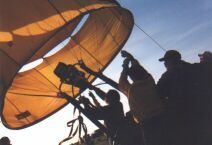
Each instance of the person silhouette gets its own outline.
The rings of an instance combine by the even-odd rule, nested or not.
[[[100,106],[99,104],[95,106],[90,107],[89,105],[83,104],[85,105],[85,109],[93,116],[97,119],[100,120],[104,120],[104,123],[108,131],[108,133],[109,143],[112,145],[114,140],[114,138],[118,130],[123,123],[124,121],[124,115],[123,106],[121,102],[120,101],[120,96],[118,92],[118,91],[112,89],[110,90],[106,93],[98,88],[93,86],[92,89],[93,90],[99,93],[96,94],[99,94],[104,95],[100,97],[103,98],[104,98],[107,105],[105,106]],[[93,97],[93,94],[89,93],[89,95]]]
[[[122,51],[122,55],[125,59],[123,62],[123,70],[121,73],[119,80],[119,89],[125,94],[128,99],[130,108],[133,115],[134,119],[137,123],[140,123],[146,119],[148,120],[149,119],[160,114],[162,112],[163,108],[161,102],[161,101],[157,96],[155,81],[154,80],[150,73],[147,72],[131,54],[126,51]],[[132,84],[128,79],[129,76],[132,81]],[[130,65],[131,62],[131,67]]]
[[[0,140],[0,145],[13,145],[10,143],[10,139],[7,137],[2,137]]]
[[[193,99],[196,100],[195,104],[193,108],[196,118],[200,118],[196,124],[193,125],[198,127],[195,132],[199,132],[198,136],[200,145],[204,144],[205,145],[210,145],[212,142],[212,135],[210,132],[212,129],[212,124],[211,126],[212,118],[212,74],[212,54],[210,51],[206,51],[203,53],[197,55],[201,58],[199,63],[194,63],[193,69],[193,73],[194,83],[195,84],[192,92],[193,94]]]
[[[125,58],[123,62],[123,70],[119,79],[119,87],[121,91],[125,94],[128,99],[129,104],[131,112],[133,116],[135,122],[139,124],[140,128],[142,128],[146,144],[149,145],[156,145],[160,143],[158,142],[162,142],[162,138],[163,132],[162,134],[163,119],[162,115],[163,110],[163,106],[162,101],[158,96],[157,94],[156,85],[154,80],[150,73],[147,72],[131,54],[126,51],[122,51],[121,53],[123,58]],[[132,84],[128,79],[128,76],[132,80]]]
[[[200,54],[197,55],[200,57],[200,63],[210,63],[211,65],[212,61],[212,53],[209,51],[205,51],[204,53]]]
[[[178,145],[208,145],[212,143],[212,138],[210,134],[211,127],[210,123],[212,120],[212,113],[211,109],[212,101],[212,87],[211,72],[208,68],[206,64],[202,59],[200,63],[192,64],[186,62],[181,59],[181,55],[178,51],[174,50],[170,50],[165,53],[164,57],[158,60],[163,62],[167,70],[162,76],[159,80],[157,84],[158,94],[166,100],[166,127],[167,144]]]

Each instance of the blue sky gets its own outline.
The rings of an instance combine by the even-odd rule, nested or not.
[[[157,41],[166,49],[175,49],[179,50],[182,54],[183,59],[190,62],[198,62],[199,60],[197,54],[202,52],[206,50],[212,50],[211,45],[212,47],[212,1],[208,0],[167,0],[135,0],[131,1],[127,0],[119,0],[122,6],[128,8],[134,14],[135,18],[135,23],[138,25],[150,35]],[[163,65],[159,61],[158,63],[158,58],[164,55],[164,51],[160,49],[157,45],[136,27],[134,27],[134,30],[130,38],[124,48],[132,53],[135,57],[139,59],[142,64],[151,72],[156,80],[157,81],[164,69]]]
[[[176,49],[180,51],[184,60],[191,62],[198,62],[199,60],[197,54],[207,50],[212,51],[212,0],[118,0],[122,6],[130,10],[134,15],[136,24],[138,25],[156,40],[166,49]],[[0,126],[0,137],[7,136],[11,138],[12,145],[57,145],[59,141],[66,137],[68,134],[69,130],[66,126],[66,122],[72,119],[72,113],[73,107],[69,105],[54,115],[45,120],[40,123],[26,129],[16,131],[5,129],[1,123]],[[148,71],[152,74],[156,81],[157,81],[165,70],[163,63],[158,62],[158,59],[163,56],[165,52],[160,48],[142,32],[136,27],[134,27],[132,34],[129,39],[124,48],[133,54]],[[122,58],[118,55],[108,68],[103,73],[117,81],[121,71]],[[125,107],[125,111],[128,111],[127,99],[122,95],[122,101]],[[87,123],[89,126],[89,132],[93,132],[94,127],[91,123]],[[109,89],[108,85],[100,87],[105,90]]]

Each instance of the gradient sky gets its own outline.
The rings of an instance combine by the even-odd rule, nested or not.
[[[133,14],[135,19],[135,23],[141,27],[146,32],[157,41],[159,42],[161,46],[167,50],[172,49],[178,49],[182,54],[182,58],[189,62],[198,62],[199,60],[197,54],[208,50],[212,51],[212,0],[118,0],[122,6],[130,10]],[[63,138],[67,137],[70,129],[66,127],[66,123],[72,119],[73,106],[69,105],[67,107],[45,120],[31,127],[20,130],[11,130],[7,129],[0,123],[0,137],[7,136],[10,138],[13,145],[57,145]],[[165,70],[163,63],[157,61],[166,53],[141,31],[135,26],[129,39],[124,48],[133,54],[140,62],[153,76],[157,82],[161,75]],[[121,71],[122,58],[118,55],[108,68],[103,73],[117,81]],[[125,111],[129,110],[126,98],[122,95],[122,102],[123,102]],[[95,127],[89,122],[86,120],[89,132],[93,132]],[[110,88],[105,85],[100,88],[106,90]]]

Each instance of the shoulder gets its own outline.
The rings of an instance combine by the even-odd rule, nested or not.
[[[168,70],[162,74],[160,80],[159,78],[159,82],[161,79],[167,78],[171,75],[173,74],[171,73],[175,72],[170,70],[168,72]]]
[[[111,110],[115,111],[113,110],[123,110],[123,106],[121,102],[116,102],[118,103],[111,104],[110,107],[114,109]]]
[[[122,103],[120,102],[118,102],[112,105],[119,107],[123,107]]]

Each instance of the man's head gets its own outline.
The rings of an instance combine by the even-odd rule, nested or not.
[[[112,89],[108,91],[106,95],[105,100],[108,104],[111,104],[116,103],[120,101],[120,93],[119,95],[118,91]]]
[[[11,145],[10,142],[9,138],[7,137],[2,137],[0,140],[0,145]]]
[[[202,54],[198,54],[198,55],[200,58],[200,63],[212,63],[212,53],[210,51],[206,51]]]
[[[167,69],[169,69],[173,67],[178,64],[181,60],[181,55],[178,51],[174,50],[169,50],[165,53],[164,57],[159,59],[159,61],[162,61],[160,62],[164,61],[164,65],[165,65]]]

